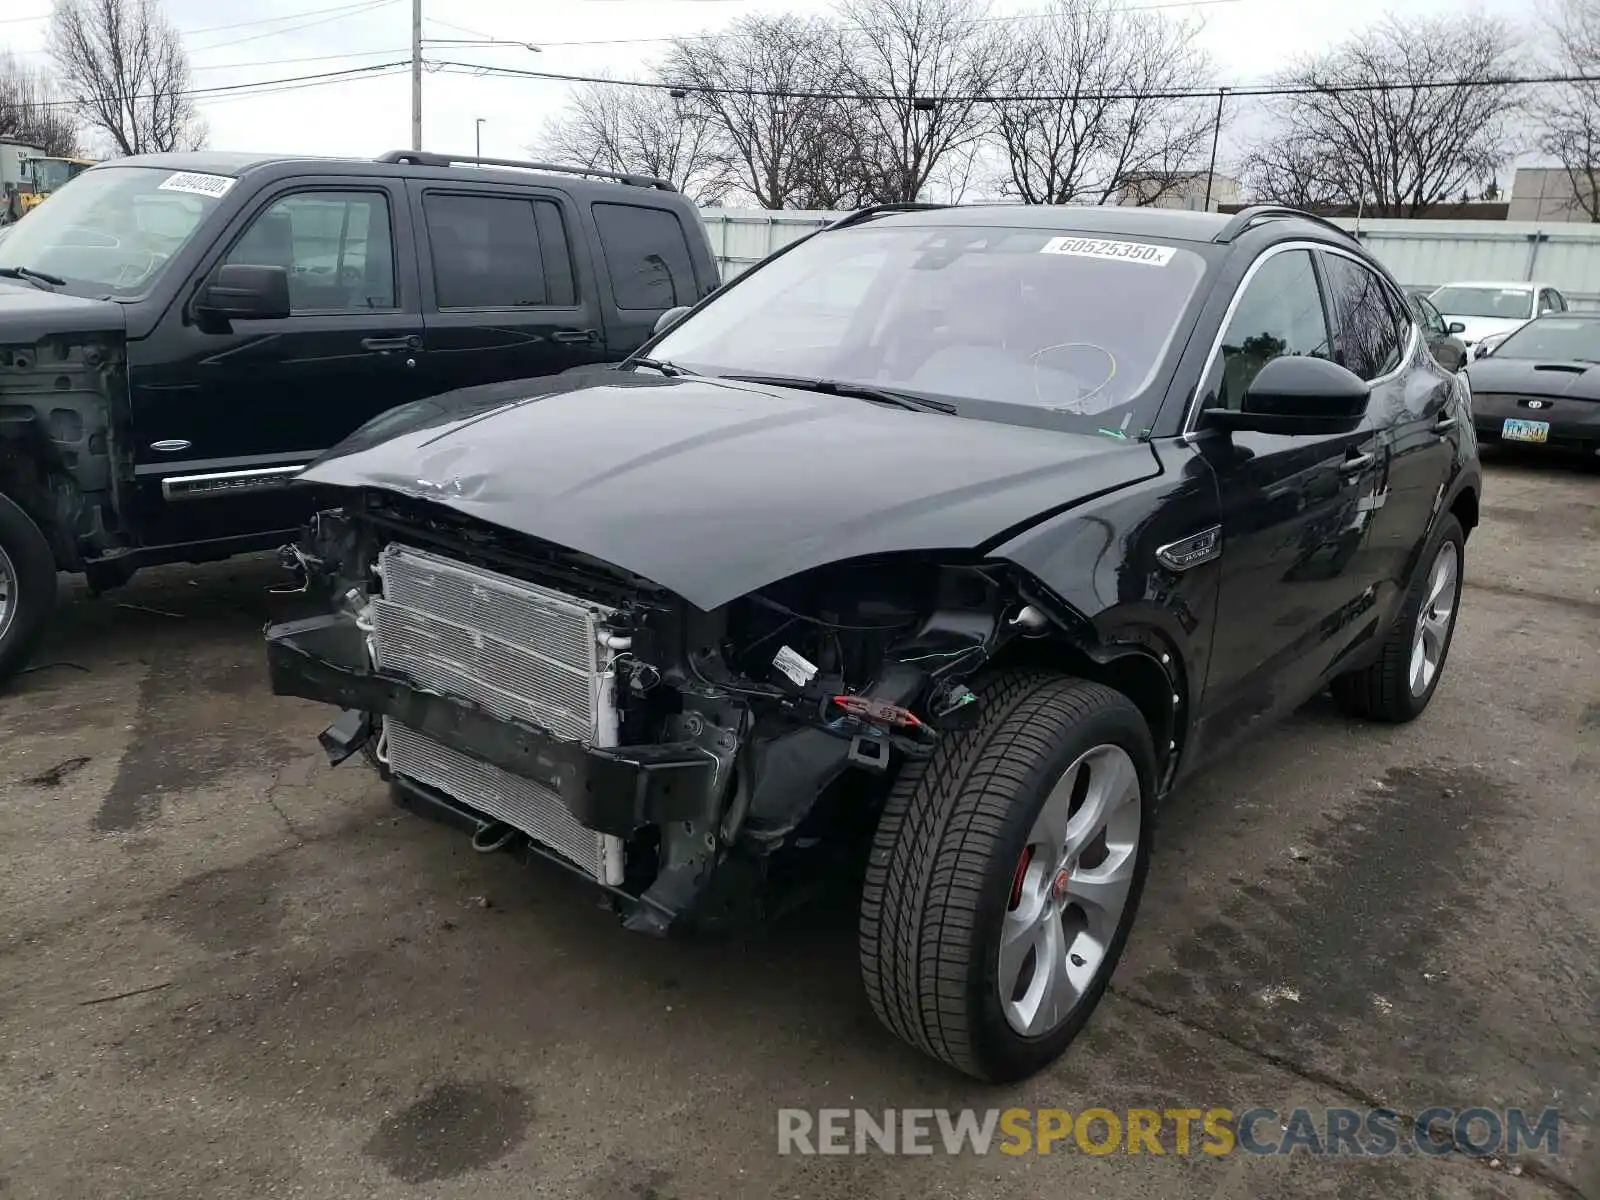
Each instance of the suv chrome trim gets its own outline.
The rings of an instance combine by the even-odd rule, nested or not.
[[[167,477],[160,482],[164,499],[173,500],[235,494],[246,491],[256,491],[285,486],[304,469],[307,464]]]
[[[1306,240],[1295,240],[1276,244],[1266,249],[1250,266],[1240,281],[1223,316],[1220,326],[1203,366],[1195,392],[1186,402],[1184,421],[1177,436],[1182,440],[1194,436],[1204,386],[1215,366],[1221,349],[1222,340],[1248,287],[1263,264],[1277,254],[1293,250],[1305,250],[1342,256],[1371,271],[1372,265],[1360,256],[1328,243]],[[1401,304],[1407,314],[1410,334],[1402,349],[1399,363],[1395,369],[1367,382],[1375,388],[1394,379],[1408,366],[1416,351],[1421,336],[1410,304]],[[1388,286],[1388,281],[1379,276],[1381,281],[1394,299],[1394,289]]]

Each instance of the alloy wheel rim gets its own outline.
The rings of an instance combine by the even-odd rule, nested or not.
[[[1059,1027],[1077,1007],[1105,964],[1131,894],[1142,825],[1141,786],[1133,760],[1120,746],[1100,745],[1079,756],[1059,777],[1036,818],[1018,864],[1008,907],[1003,917],[998,957],[998,985],[1002,1009],[1011,1028],[1021,1036],[1040,1037]]]
[[[3,547],[0,547],[0,640],[4,639],[14,619],[16,604],[17,587],[15,567]]]
[[[1454,541],[1447,541],[1441,548],[1430,571],[1427,590],[1416,621],[1408,678],[1412,696],[1423,696],[1434,683],[1442,664],[1459,598],[1460,569],[1460,552]]]

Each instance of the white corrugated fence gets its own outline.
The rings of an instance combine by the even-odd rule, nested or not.
[[[1362,220],[1339,219],[1337,223],[1356,234],[1406,287],[1428,287],[1459,280],[1535,280],[1561,290],[1573,308],[1600,308],[1600,225],[1558,222]],[[702,216],[724,279],[734,277],[774,251],[845,214],[839,212],[739,209],[704,209]]]

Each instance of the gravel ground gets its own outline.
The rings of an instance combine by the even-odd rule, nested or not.
[[[592,1200],[696,1200],[726,1197],[1254,1197],[1600,1197],[1600,470],[1572,461],[1497,457],[1490,465],[1483,526],[1470,544],[1462,621],[1442,689],[1423,720],[1399,730],[1350,724],[1319,702],[1182,791],[1165,812],[1152,880],[1128,956],[1090,1030],[1054,1071],[1017,1089],[984,1089],[936,1069],[879,1030],[859,988],[850,908],[827,903],[739,943],[677,946],[625,934],[582,886],[559,873],[474,854],[460,837],[390,807],[384,788],[357,762],[330,771],[313,742],[328,713],[266,692],[260,633],[276,565],[263,559],[154,571],[99,599],[72,587],[48,646],[0,705],[0,1197],[571,1197]],[[1460,1155],[1341,1158],[1056,1153],[1016,1157],[779,1156],[775,1115],[781,1107],[1277,1107],[1380,1104],[1414,1115],[1432,1105],[1563,1109],[1560,1152],[1494,1165]]]

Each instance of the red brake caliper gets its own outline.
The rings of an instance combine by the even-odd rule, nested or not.
[[[1020,902],[1022,889],[1025,877],[1033,855],[1033,848],[1029,846],[1024,849],[1017,866],[1008,905],[1008,911],[1015,910]]]

